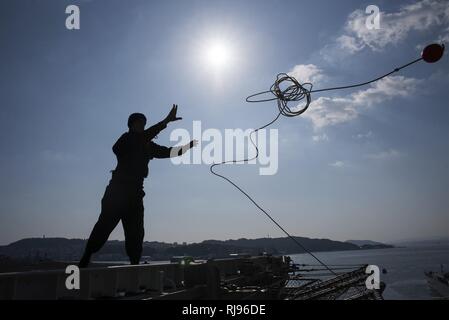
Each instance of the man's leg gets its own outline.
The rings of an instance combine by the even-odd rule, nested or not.
[[[122,222],[124,230],[126,251],[129,258],[131,264],[139,264],[142,252],[142,245],[144,237],[144,215],[143,196],[146,194],[141,190],[133,190],[130,195],[131,203],[128,211],[123,214],[122,218]]]
[[[87,267],[90,261],[91,255],[100,250],[106,242],[110,234],[114,229],[120,220],[120,214],[123,206],[121,204],[123,195],[120,195],[114,188],[109,185],[106,190],[101,202],[101,207],[102,207],[100,216],[92,231],[86,246],[85,251],[79,263],[79,267],[82,268]]]

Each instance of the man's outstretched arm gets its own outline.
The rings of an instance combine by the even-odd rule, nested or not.
[[[151,140],[159,134],[162,130],[166,128],[168,123],[171,122],[181,120],[183,119],[181,117],[177,117],[177,107],[179,107],[175,104],[173,104],[173,106],[171,110],[164,120],[163,120],[156,124],[150,127],[144,131],[145,137],[146,139]]]
[[[150,142],[148,146],[150,149],[152,157],[161,159],[164,158],[169,158],[173,157],[180,156],[189,150],[197,145],[197,140],[192,140],[187,144],[182,146],[174,147],[169,147],[161,146],[153,142]]]

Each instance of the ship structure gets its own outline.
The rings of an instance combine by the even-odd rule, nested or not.
[[[366,282],[369,275],[366,266],[332,266],[332,274],[318,266],[294,264],[289,256],[277,256],[263,255],[259,256],[239,256],[222,259],[195,261],[191,259],[177,259],[177,261],[168,263],[115,266],[79,269],[79,288],[69,287],[67,270],[34,271],[0,274],[0,299],[12,300],[41,299],[45,300],[112,299],[159,300],[358,300],[362,299],[381,300],[385,286],[382,282],[379,289],[368,289]]]
[[[425,273],[427,280],[429,286],[432,292],[435,297],[440,298],[449,299],[449,272],[444,272],[444,268],[442,265],[441,268],[440,272],[430,271],[426,271]]]

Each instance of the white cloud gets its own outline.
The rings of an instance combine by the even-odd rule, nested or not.
[[[412,31],[424,31],[429,30],[434,27],[442,28],[446,28],[439,38],[443,40],[449,38],[449,6],[447,1],[435,0],[422,0],[414,3],[402,6],[397,12],[381,12],[380,25],[380,29],[368,29],[365,24],[368,15],[363,10],[356,10],[350,14],[344,28],[344,34],[337,38],[337,46],[345,51],[349,53],[354,53],[368,47],[373,50],[378,51],[390,44],[395,44],[404,40]]]
[[[354,138],[359,139],[368,139],[372,137],[373,136],[373,132],[371,131],[366,132],[368,133],[360,133],[356,135],[353,136]]]
[[[342,35],[336,39],[340,47],[347,50],[351,54],[359,51],[366,47],[355,38],[351,36],[346,35]]]
[[[402,153],[394,149],[390,149],[388,150],[373,154],[369,154],[365,156],[366,158],[376,160],[382,160],[398,158],[398,157],[402,156]]]
[[[438,40],[436,41],[442,42],[447,44],[448,42],[449,44],[449,27],[447,27],[444,31],[444,33],[440,35]]]
[[[287,73],[288,75],[292,76],[297,79],[299,83],[303,83],[308,82],[312,83],[314,85],[318,83],[324,79],[324,76],[322,70],[317,67],[317,66],[313,64],[309,64],[305,65],[301,64],[293,67],[293,69]]]
[[[329,166],[340,168],[345,166],[345,163],[342,161],[337,161],[328,165],[331,165]]]
[[[329,141],[329,137],[324,133],[320,135],[316,135],[312,136],[312,138],[314,142]]]
[[[40,154],[41,158],[45,161],[52,162],[67,162],[77,160],[76,156],[72,154],[60,151],[50,150],[43,150]]]
[[[401,76],[391,76],[372,84],[368,89],[358,91],[350,94],[344,97],[320,97],[312,102],[307,112],[303,116],[310,119],[316,129],[349,121],[357,118],[361,110],[368,108],[392,99],[396,97],[406,97],[415,90],[420,81],[413,78],[408,78]]]

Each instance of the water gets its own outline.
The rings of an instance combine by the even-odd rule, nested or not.
[[[424,272],[429,270],[440,271],[440,265],[443,264],[446,272],[449,271],[449,245],[444,245],[420,246],[416,245],[404,248],[378,249],[368,250],[329,252],[315,253],[316,256],[326,264],[370,264],[377,265],[381,271],[384,267],[387,271],[386,275],[381,272],[380,279],[387,285],[383,295],[385,299],[403,300],[406,299],[433,299],[434,297],[427,283]],[[290,255],[295,263],[306,264],[318,264],[309,254],[297,254],[295,255]]]

